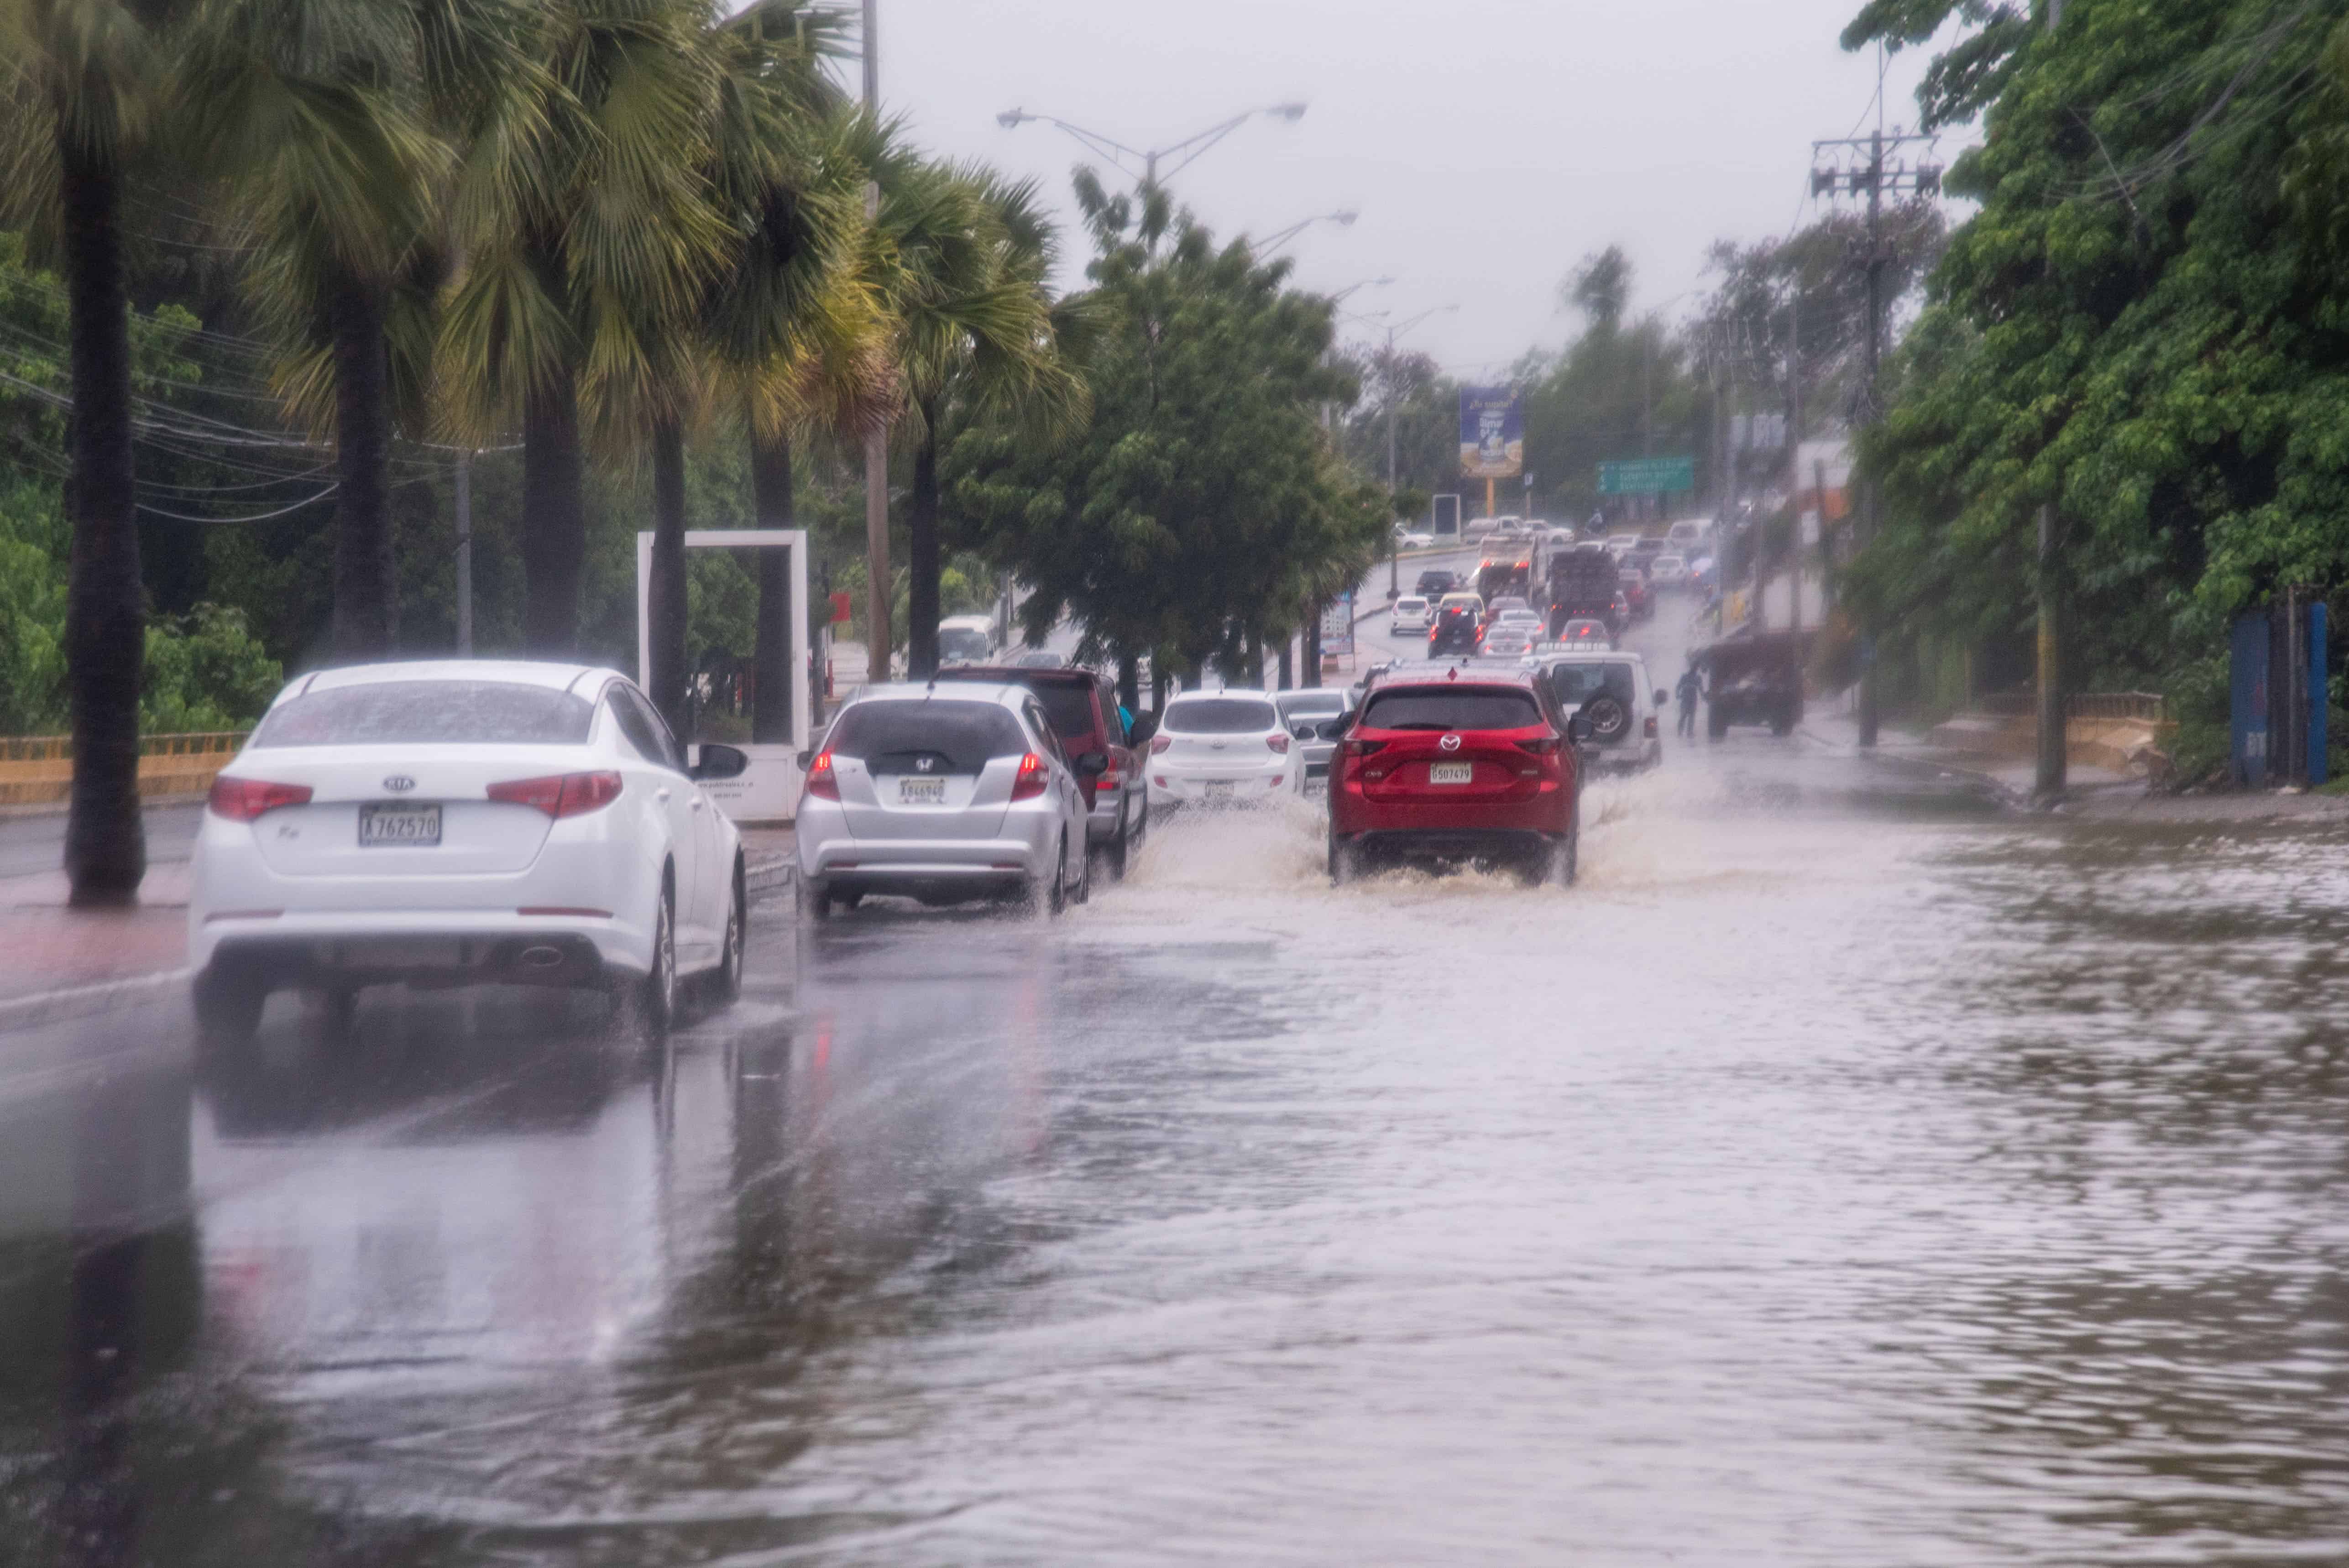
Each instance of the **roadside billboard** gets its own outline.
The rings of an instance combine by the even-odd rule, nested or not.
[[[1461,463],[1464,478],[1492,480],[1517,477],[1523,470],[1524,449],[1522,394],[1516,387],[1463,387],[1459,396]]]

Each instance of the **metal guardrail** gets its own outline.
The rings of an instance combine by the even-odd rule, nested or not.
[[[2066,701],[2067,718],[2139,720],[2158,724],[2167,721],[2166,700],[2160,694],[2132,692],[2127,693],[2075,695]]]

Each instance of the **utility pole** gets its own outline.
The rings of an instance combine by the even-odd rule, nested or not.
[[[457,532],[456,583],[456,645],[459,657],[471,657],[473,653],[472,529],[471,481],[471,450],[463,449],[456,454],[453,476],[455,521]]]
[[[2038,608],[2036,645],[2036,761],[2034,799],[2049,805],[2062,799],[2067,789],[2068,755],[2066,716],[2061,676],[2054,512],[2052,503],[2042,503],[2037,513],[2035,576]],[[2064,0],[2048,0],[2047,26],[2051,34],[2060,24]]]
[[[1912,144],[1933,142],[1931,136],[1894,131],[1889,135],[1880,126],[1868,137],[1815,141],[1812,195],[1833,195],[1844,191],[1867,196],[1867,333],[1859,423],[1871,427],[1879,417],[1878,382],[1886,325],[1885,273],[1890,261],[1882,236],[1882,200],[1887,190],[1932,197],[1940,191],[1942,169],[1930,161],[1888,169],[1887,155]],[[1864,748],[1874,748],[1878,735],[1878,681],[1873,630],[1863,626],[1860,635],[1861,674],[1857,701],[1858,743]],[[1878,498],[1873,481],[1862,485],[1856,543],[1864,547],[1876,533]],[[1819,154],[1829,149],[1866,156],[1864,164],[1847,170],[1818,166]]]
[[[888,502],[888,429],[885,423],[867,434],[864,449],[868,590],[867,600],[867,681],[881,682],[889,678],[891,588]],[[863,101],[867,115],[878,124],[877,0],[862,0]],[[881,195],[877,181],[868,181],[864,191],[867,222],[877,220]]]

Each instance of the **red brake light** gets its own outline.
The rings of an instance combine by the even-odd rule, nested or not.
[[[208,794],[207,810],[230,820],[252,821],[271,810],[307,803],[314,798],[311,786],[267,782],[222,775],[216,778]]]
[[[616,770],[540,777],[492,783],[485,790],[488,799],[526,806],[555,819],[593,812],[613,802],[621,791],[622,777]]]
[[[812,758],[803,782],[803,794],[812,798],[837,801],[840,797],[833,754],[826,750]]]
[[[1151,738],[1149,749],[1153,755],[1162,754],[1171,748],[1172,739],[1169,736],[1160,735]]]
[[[1646,718],[1644,726],[1644,737],[1650,738],[1654,738],[1659,737],[1658,722],[1656,717],[1651,716]]]
[[[1048,777],[1046,764],[1041,757],[1032,752],[1023,755],[1019,759],[1009,799],[1014,802],[1040,796],[1045,792]]]
[[[1286,732],[1278,731],[1266,735],[1266,743],[1270,750],[1278,754],[1286,754],[1290,748],[1289,738]]]

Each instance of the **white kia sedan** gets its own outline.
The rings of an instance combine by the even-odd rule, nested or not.
[[[1108,759],[1098,752],[1072,764],[1033,690],[975,680],[938,686],[905,684],[868,687],[834,717],[821,751],[809,758],[795,831],[802,913],[825,920],[835,903],[852,907],[868,893],[905,895],[936,904],[990,895],[1021,894],[1033,912],[1057,915],[1068,902],[1085,903],[1090,890],[1085,778],[1098,778]]]
[[[745,915],[744,869],[738,830],[699,789],[699,779],[737,776],[747,764],[742,751],[710,744],[694,768],[645,695],[616,671],[564,664],[467,660],[378,664],[317,672],[289,684],[213,785],[193,851],[189,944],[199,1023],[217,1039],[250,1036],[272,989],[316,989],[346,1016],[362,986],[394,983],[437,986],[491,982],[613,990],[634,1001],[640,1026],[656,1037],[670,1026],[681,975],[706,972],[722,997],[739,989]]]
[[[1147,764],[1148,797],[1153,810],[1191,804],[1216,805],[1261,804],[1302,787],[1302,752],[1281,720],[1270,695],[1258,691],[1212,690],[1180,694],[1167,701]]]

